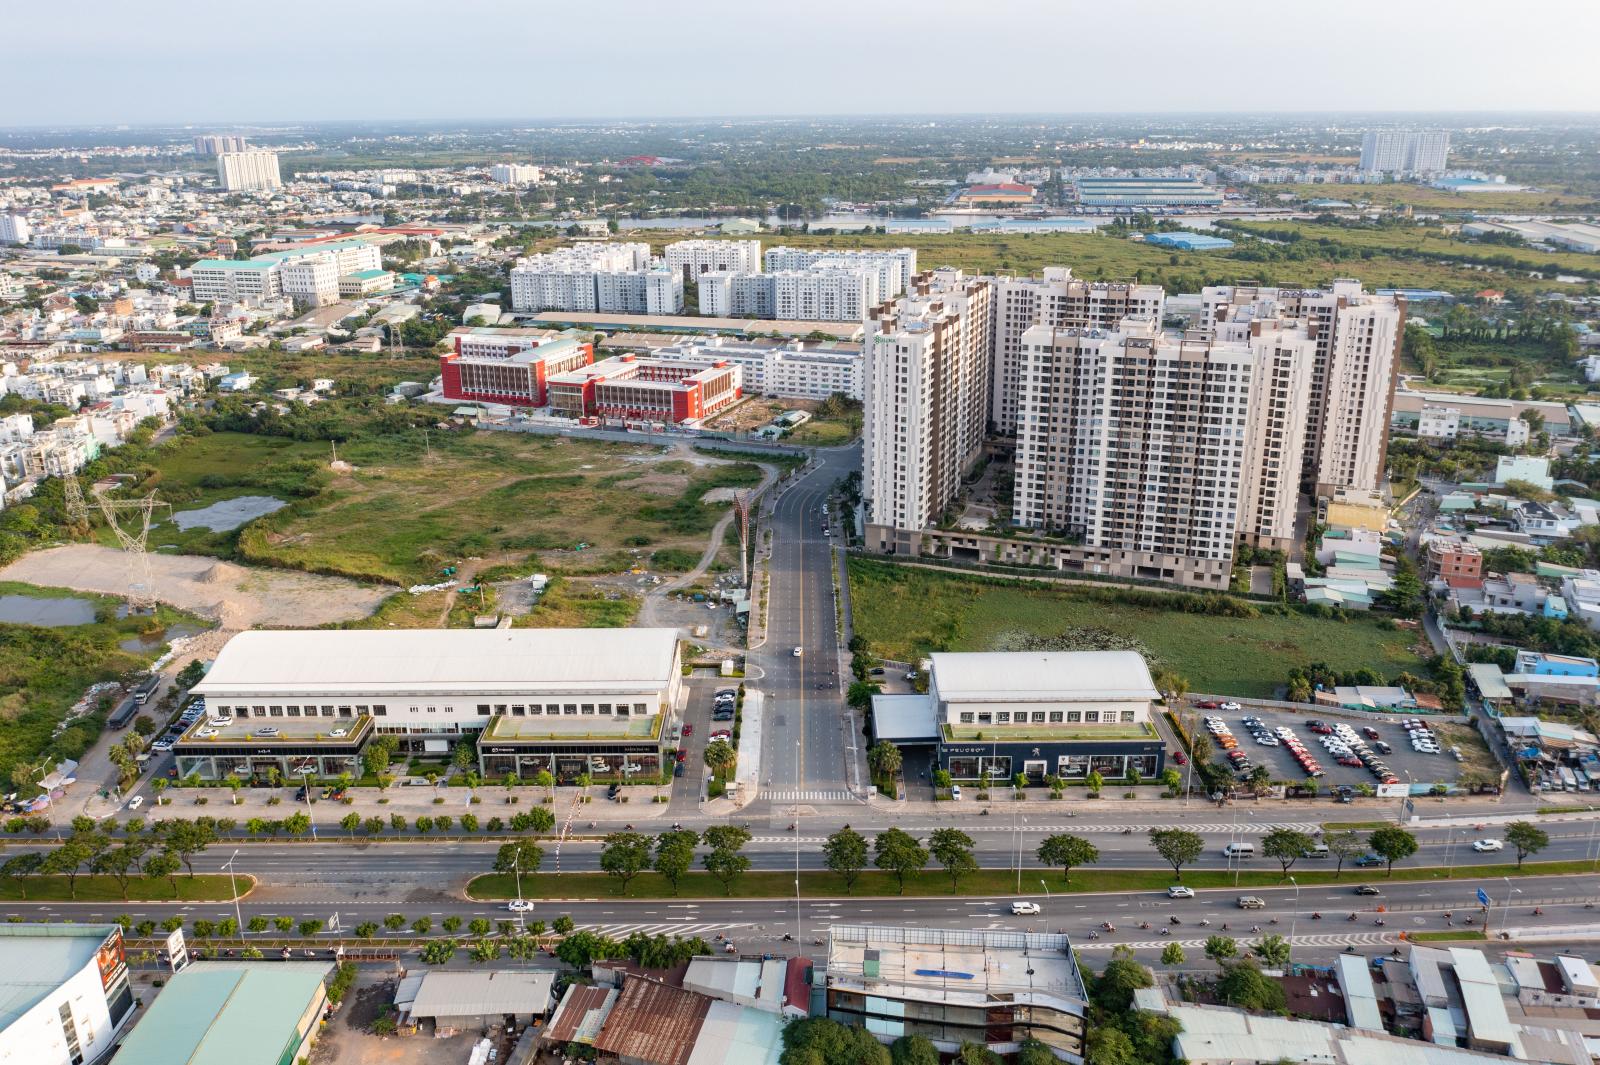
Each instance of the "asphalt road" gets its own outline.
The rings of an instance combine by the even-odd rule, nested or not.
[[[764,643],[751,654],[764,674],[759,684],[767,698],[767,718],[763,735],[762,800],[776,805],[854,801],[850,790],[864,782],[862,740],[843,705],[844,668],[836,641],[833,581],[836,539],[825,535],[822,507],[838,480],[860,464],[855,448],[816,452],[816,464],[778,497],[770,522],[773,537],[768,572],[767,634]]]

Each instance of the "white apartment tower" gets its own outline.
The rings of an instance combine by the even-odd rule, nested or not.
[[[490,168],[490,179],[497,184],[521,186],[538,183],[542,178],[542,172],[539,167],[525,164],[496,164]]]
[[[522,313],[549,310],[574,311],[620,310],[637,307],[629,313],[645,313],[653,290],[661,301],[664,287],[672,289],[670,282],[658,281],[654,290],[645,275],[653,271],[648,243],[595,243],[575,245],[518,260],[510,273],[513,309]],[[675,309],[647,313],[678,313],[682,307],[681,276],[675,290]],[[601,302],[601,278],[608,275],[634,275],[624,279],[612,277],[605,282],[604,307]],[[671,303],[674,297],[669,294],[664,298]]]
[[[197,155],[211,156],[248,151],[247,139],[243,136],[235,135],[201,135],[194,138],[194,150]]]
[[[776,317],[775,308],[774,276],[769,274],[720,271],[712,271],[696,276],[699,314],[706,316],[772,319]]]
[[[0,243],[27,244],[32,236],[31,228],[27,219],[19,214],[0,212]]]
[[[330,305],[339,301],[339,279],[341,275],[336,255],[332,253],[295,256],[282,261],[279,272],[282,293],[293,299],[298,308],[312,308]]]
[[[771,274],[773,293],[773,315],[776,319],[795,321],[860,321],[886,297],[880,289],[878,271],[845,261],[822,260],[807,269],[779,271]]]
[[[879,299],[892,299],[906,291],[917,272],[917,253],[915,248],[856,250],[832,250],[824,248],[797,248],[779,246],[768,249],[764,254],[765,270],[771,272],[808,269],[826,259],[834,266],[848,265],[865,267],[878,272]]]
[[[759,240],[728,240],[692,239],[670,243],[664,247],[663,256],[666,265],[683,273],[686,283],[693,283],[698,276],[709,272],[758,273],[762,270],[761,244]]]
[[[1363,138],[1360,161],[1360,170],[1370,173],[1424,174],[1443,172],[1447,167],[1450,137],[1448,131],[1375,130],[1366,132]]]
[[[958,492],[961,476],[980,455],[987,421],[992,305],[992,284],[956,270],[942,269],[913,277],[907,294],[872,309],[866,322],[865,353],[864,488],[868,546],[882,552],[915,551],[916,531],[937,522]]]
[[[1227,587],[1236,540],[1242,536],[1266,546],[1287,547],[1293,540],[1299,457],[1300,404],[1315,350],[1303,328],[1261,328],[1243,340],[1222,340],[1199,330],[1180,339],[1163,333],[1155,320],[1127,319],[1115,330],[1034,326],[1023,333],[1013,516],[1017,525],[1079,539],[1087,555],[1112,573],[1210,587]]]
[[[1164,310],[1165,292],[1159,285],[1093,282],[1073,278],[1069,267],[1047,267],[1042,278],[994,278],[995,296],[991,420],[997,433],[1009,436],[1017,431],[1019,352],[1022,334],[1035,325],[1108,329],[1114,329],[1125,317],[1147,318],[1159,324]]]
[[[225,152],[217,155],[217,172],[220,185],[225,191],[262,191],[282,188],[278,157],[275,152],[260,150],[247,150],[235,152]]]
[[[1243,286],[1219,286],[1203,289],[1200,327],[1210,329],[1257,318],[1301,320],[1316,345],[1316,359],[1309,388],[1302,477],[1320,497],[1348,489],[1375,493],[1381,485],[1392,398],[1406,313],[1404,298],[1363,293],[1359,280],[1337,279],[1326,289],[1297,290]]]

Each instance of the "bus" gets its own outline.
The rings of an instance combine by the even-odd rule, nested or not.
[[[153,696],[160,686],[161,680],[159,674],[151,674],[142,681],[134,690],[132,694],[138,705],[143,705]]]
[[[108,718],[107,725],[113,729],[120,729],[128,725],[140,708],[140,703],[135,694],[129,694],[121,701]]]

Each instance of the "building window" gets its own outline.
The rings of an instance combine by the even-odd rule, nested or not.
[[[386,716],[387,712],[386,705],[380,704],[376,704],[372,709],[374,716]]]
[[[279,717],[283,716],[283,711],[281,707],[277,706],[270,707],[269,716],[274,717]]]
[[[291,706],[286,709],[286,716],[291,717],[300,717],[300,712],[299,707]],[[308,708],[308,716],[315,716],[314,708]],[[279,708],[273,707],[274,712]]]
[[[1032,712],[1032,723],[1044,723],[1046,720],[1046,714],[1042,711]]]
[[[1063,717],[1063,711],[1050,711],[1048,717],[1049,723],[1062,723]]]
[[[635,703],[633,706],[633,713],[641,716],[647,714],[647,709],[646,704],[642,703]]]
[[[322,711],[322,717],[331,717],[335,716],[335,708],[330,706],[323,706]],[[340,716],[350,717],[351,708],[348,706],[342,706],[337,708]]]
[[[959,722],[963,724],[971,724],[974,720],[974,714],[971,712],[961,712],[959,715]]]
[[[601,716],[610,716],[612,712],[612,704],[608,703],[598,704],[598,711]]]
[[[581,712],[583,715],[592,716],[595,714],[595,708],[594,704],[582,704],[581,708]]]
[[[542,714],[543,709],[541,705],[537,704],[532,704],[527,707],[527,714],[535,716]],[[522,716],[524,710],[519,706],[513,706],[513,716]]]
[[[563,704],[563,715],[577,715],[577,704]]]
[[[1084,714],[1084,720],[1088,723],[1096,723],[1099,721],[1100,715],[1098,711],[1086,711]]]
[[[1077,711],[1066,712],[1066,720],[1070,723],[1078,723],[1081,718],[1081,712]]]
[[[483,716],[488,716],[490,712],[490,704],[476,704],[476,710],[478,715]]]
[[[1010,712],[997,712],[995,715],[995,720],[997,724],[1004,723],[1010,723]]]
[[[512,713],[516,716],[523,716],[525,712],[525,706],[521,704],[512,704],[511,709]],[[496,712],[497,716],[503,716],[506,712],[506,706],[498,706]]]
[[[989,712],[978,712],[977,719],[978,724],[988,724],[992,722],[992,714]]]
[[[432,714],[437,713],[437,708],[433,706],[427,706],[427,713]]]
[[[1124,723],[1133,723],[1136,719],[1136,712],[1131,710],[1129,711],[1122,711],[1120,720]]]

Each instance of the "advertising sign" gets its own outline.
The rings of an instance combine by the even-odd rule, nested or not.
[[[120,929],[103,943],[97,953],[97,962],[103,989],[108,990],[116,984],[126,973],[126,963],[124,946]]]

